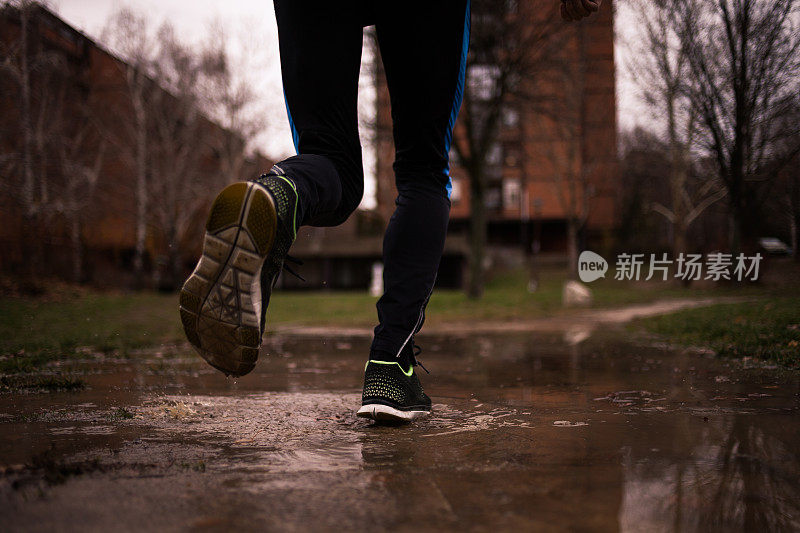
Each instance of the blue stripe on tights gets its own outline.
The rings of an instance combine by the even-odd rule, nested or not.
[[[289,106],[288,101],[284,90],[284,97],[287,114],[291,130],[294,145],[296,153],[299,154],[299,135],[293,120]]]
[[[449,174],[450,169],[449,160],[449,153],[452,141],[453,130],[463,98],[468,50],[469,46],[470,30],[470,0],[467,0],[465,11],[464,30],[462,40],[462,51],[455,94],[445,138],[445,152],[448,159],[446,170],[448,181],[446,187],[448,198],[450,198],[452,191],[452,179]]]

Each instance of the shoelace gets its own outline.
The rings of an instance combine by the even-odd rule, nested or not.
[[[422,352],[422,348],[418,345],[412,340],[412,347],[411,366],[420,366],[426,373],[430,374],[430,373],[421,362],[417,360],[417,356]]]
[[[299,266],[303,265],[303,261],[292,256],[288,254],[288,252],[282,265],[282,270],[287,272],[304,282],[308,281],[304,278],[291,267],[287,265],[287,261]],[[272,177],[284,177],[280,168],[274,167],[272,168],[269,173],[263,174],[257,179],[262,179]],[[283,221],[279,219],[279,223],[283,228],[283,229],[291,234],[293,233],[283,222]],[[296,238],[296,232],[292,238]],[[258,180],[253,180],[259,183]],[[277,282],[277,276],[275,281]]]
[[[284,271],[288,272],[302,281],[307,282],[308,281],[298,273],[292,269],[288,264],[287,266],[287,261],[299,266],[303,265],[303,261],[292,256],[287,254],[284,262],[282,268]]]

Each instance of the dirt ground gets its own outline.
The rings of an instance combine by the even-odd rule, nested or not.
[[[315,336],[275,335],[266,343],[257,370],[241,379],[228,379],[204,364],[187,346],[146,351],[121,360],[91,358],[51,369],[54,373],[80,375],[89,385],[83,392],[0,395],[0,513],[4,531],[118,531],[150,529],[162,531],[485,530],[796,530],[800,528],[800,426],[800,378],[797,373],[745,361],[720,360],[695,352],[632,343],[620,332],[605,334],[602,320],[589,331],[476,333],[457,331],[419,337],[425,351],[420,357],[432,374],[420,376],[434,402],[433,416],[414,425],[381,426],[355,417],[369,339],[327,332]]]

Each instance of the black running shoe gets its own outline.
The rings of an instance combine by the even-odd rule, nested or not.
[[[257,180],[232,184],[219,193],[212,205],[206,228],[202,255],[195,269],[184,285],[180,295],[180,314],[187,338],[207,362],[227,375],[241,376],[250,372],[255,366],[265,326],[265,315],[272,289],[296,235],[297,193],[293,182],[284,176],[266,175]]]
[[[399,362],[392,362],[370,359],[365,366],[365,379],[362,397],[362,405],[356,415],[363,418],[369,418],[379,421],[409,421],[429,415],[431,410],[431,400],[424,392],[420,382],[414,370],[416,360],[410,365],[406,372]]]

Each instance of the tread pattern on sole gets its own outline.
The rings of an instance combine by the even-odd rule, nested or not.
[[[274,241],[277,224],[274,203],[267,192],[252,183],[235,183],[222,190],[213,203],[206,228],[202,255],[195,269],[185,283],[180,295],[180,315],[188,340],[209,364],[229,375],[241,376],[252,370],[255,365],[261,342],[260,319],[260,272]]]

